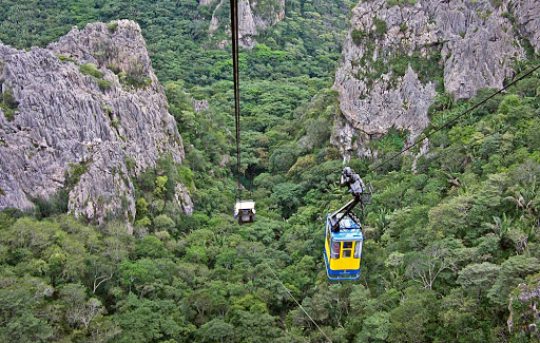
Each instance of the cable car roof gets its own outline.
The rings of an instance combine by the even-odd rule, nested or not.
[[[237,201],[235,205],[235,210],[250,210],[255,208],[255,202],[252,200],[245,200],[241,201]]]
[[[361,225],[350,216],[347,216],[342,219],[339,224],[339,231],[331,232],[332,239],[336,241],[363,241],[363,234],[361,229]],[[337,215],[339,216],[328,215],[327,220],[327,225],[333,224],[342,214]]]

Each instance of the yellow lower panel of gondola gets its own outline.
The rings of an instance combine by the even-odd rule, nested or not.
[[[330,269],[335,270],[356,270],[360,268],[360,259],[358,258],[346,258],[332,259],[332,257],[329,261],[329,265]]]
[[[357,280],[360,276],[360,258],[348,257],[343,257],[343,251],[341,250],[339,254],[339,258],[331,258],[329,245],[326,241],[325,248],[325,252],[324,257],[328,276],[330,280]]]

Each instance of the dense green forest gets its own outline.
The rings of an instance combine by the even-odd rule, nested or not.
[[[242,104],[242,166],[245,191],[257,201],[257,223],[240,226],[231,218],[235,186],[230,50],[215,49],[215,38],[206,34],[212,8],[198,7],[196,0],[117,1],[6,1],[0,3],[0,41],[21,48],[47,44],[69,31],[70,26],[129,17],[140,24],[186,148],[186,165],[176,166],[165,155],[155,170],[149,170],[137,179],[137,216],[132,236],[123,222],[113,222],[100,227],[74,220],[55,204],[40,203],[34,215],[10,209],[0,213],[0,342],[324,342],[328,341],[292,300],[286,287],[333,342],[528,342],[538,337],[526,329],[532,321],[528,306],[517,299],[519,283],[537,284],[540,279],[540,72],[535,73],[453,125],[432,135],[429,153],[420,158],[412,172],[413,155],[404,155],[371,172],[378,160],[352,159],[350,164],[376,191],[363,219],[365,235],[361,281],[328,283],[322,256],[325,214],[341,205],[351,197],[337,184],[342,166],[341,155],[329,142],[334,118],[340,115],[336,95],[330,88],[344,38],[351,2],[286,1],[287,18],[260,36],[254,50],[240,52]],[[431,131],[494,90],[482,90],[475,99],[460,102],[441,92],[430,111]],[[196,212],[190,217],[181,214],[170,202],[175,180],[188,185],[195,201]],[[404,148],[403,135],[393,132],[375,143],[382,159]],[[196,114],[191,98],[209,100],[210,109]],[[529,62],[515,66],[518,73],[540,62],[531,52]],[[509,332],[507,321],[512,311],[513,331]]]

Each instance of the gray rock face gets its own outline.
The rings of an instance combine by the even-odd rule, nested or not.
[[[520,332],[531,338],[531,341],[538,341],[540,338],[540,332],[537,326],[540,319],[540,309],[538,305],[540,302],[540,279],[537,277],[531,279],[529,283],[520,283],[516,288],[509,300],[508,309],[510,314],[507,320],[508,330],[511,333],[516,332]]]
[[[534,48],[536,53],[540,53],[540,2],[537,0],[506,0],[517,21],[520,32],[524,37],[526,37]]]
[[[355,154],[360,156],[373,155],[368,146],[370,140],[384,135],[391,127],[408,132],[408,145],[413,142],[429,123],[427,112],[435,97],[437,84],[457,99],[473,97],[480,88],[501,88],[505,79],[513,76],[512,64],[525,56],[509,16],[510,11],[515,14],[524,33],[528,34],[533,45],[537,48],[540,2],[532,0],[506,1],[497,6],[491,0],[463,1],[418,0],[414,5],[399,5],[389,6],[386,0],[360,1],[353,11],[351,22],[352,27],[344,44],[341,64],[336,73],[334,88],[338,91],[342,116],[336,120],[332,142],[340,147],[345,157]]]
[[[199,113],[205,111],[209,109],[209,105],[208,100],[197,100],[193,99],[192,101],[193,107],[196,113]]]
[[[285,18],[285,0],[267,0],[263,1],[251,0],[238,0],[238,24],[239,44],[243,47],[251,49],[256,45],[255,37],[260,32],[274,25]],[[227,30],[230,34],[230,19],[224,20],[217,14],[221,12],[223,6],[227,0],[221,0],[214,10],[209,29],[210,36],[222,27],[227,27]]]
[[[18,105],[12,120],[8,119],[5,109],[0,111],[0,209],[11,207],[26,209],[33,207],[32,200],[38,198],[48,199],[67,184],[66,174],[72,174],[75,168],[82,174],[69,193],[68,210],[78,216],[95,220],[100,223],[108,216],[122,217],[131,222],[135,216],[135,202],[132,178],[145,169],[155,166],[158,158],[169,153],[175,162],[181,163],[184,158],[182,139],[176,128],[174,119],[168,112],[164,93],[153,71],[139,26],[134,22],[123,20],[111,25],[91,24],[81,31],[76,28],[46,49],[34,48],[28,52],[15,50],[0,44],[0,82],[4,95],[11,92]],[[192,204],[185,187],[179,187],[177,197],[179,203],[188,214],[192,211]]]

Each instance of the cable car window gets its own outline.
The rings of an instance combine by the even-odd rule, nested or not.
[[[353,248],[353,242],[343,242],[342,255],[343,258],[349,258],[352,256]]]
[[[361,257],[362,247],[362,242],[360,241],[356,243],[355,249],[354,258],[359,258]]]
[[[334,242],[332,243],[331,258],[339,258],[340,242]]]

